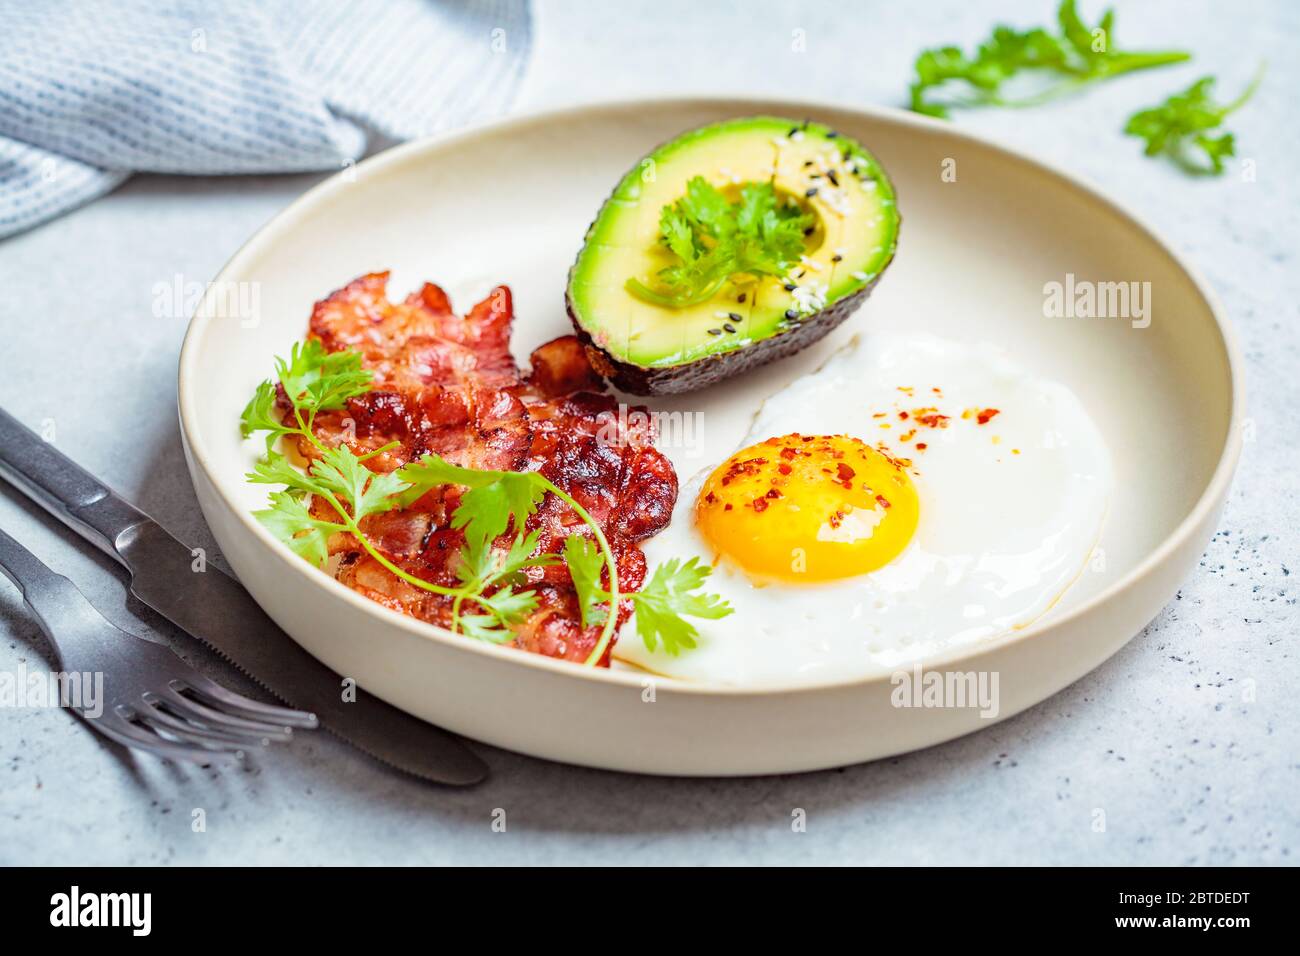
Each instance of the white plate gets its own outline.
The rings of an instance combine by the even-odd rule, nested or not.
[[[227,560],[266,611],[313,655],[392,704],[472,738],[531,754],[606,768],[670,774],[750,774],[800,771],[873,759],[951,739],[1032,706],[1104,661],[1154,617],[1195,563],[1214,528],[1240,451],[1241,365],[1221,308],[1204,280],[1140,222],[1076,178],[939,122],[892,110],[849,110],[799,102],[678,99],[615,103],[530,116],[392,149],[320,184],[263,228],[227,265],[191,324],[180,359],[179,401],[183,434],[199,502]],[[978,708],[895,708],[890,678],[756,690],[679,683],[581,667],[467,640],[383,609],[304,563],[251,518],[266,492],[242,481],[253,456],[238,435],[237,418],[257,382],[270,374],[272,358],[304,335],[312,302],[362,273],[391,267],[395,298],[427,279],[443,284],[462,311],[498,281],[515,291],[517,356],[569,328],[562,303],[566,274],[592,216],[624,171],[653,146],[687,129],[718,119],[757,113],[816,118],[859,140],[882,161],[896,184],[903,221],[898,256],[865,306],[839,330],[804,353],[708,391],[655,403],[656,409],[700,411],[703,433],[691,444],[666,449],[684,475],[735,446],[764,396],[817,366],[848,336],[883,328],[922,330],[960,340],[994,342],[1043,375],[1066,383],[1086,404],[1116,459],[1115,495],[1100,544],[1101,557],[1048,615],[1029,628],[926,664],[931,669],[998,673],[998,718],[981,717]],[[1069,274],[1083,280],[1151,282],[1152,322],[1142,329],[1125,319],[1045,318],[1043,286]],[[257,322],[231,306],[240,292],[258,307]]]

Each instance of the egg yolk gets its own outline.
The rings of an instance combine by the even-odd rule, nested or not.
[[[696,524],[714,550],[755,577],[798,583],[848,578],[871,572],[889,563],[905,548],[916,528],[919,510],[915,487],[898,461],[854,438],[843,436],[806,436],[795,434],[770,439],[736,453],[720,465],[705,482],[696,503]]]

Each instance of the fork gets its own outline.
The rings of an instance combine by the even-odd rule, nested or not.
[[[0,570],[21,589],[24,600],[53,646],[61,673],[102,675],[104,699],[87,708],[85,701],[68,700],[66,684],[62,690],[63,703],[79,713],[96,731],[120,744],[167,758],[204,763],[239,761],[248,749],[291,739],[294,728],[314,729],[318,722],[313,714],[264,703],[239,695],[204,677],[168,648],[126,632],[103,617],[69,579],[55,572],[0,528]]]

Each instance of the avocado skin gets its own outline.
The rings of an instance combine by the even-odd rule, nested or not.
[[[863,302],[884,274],[884,268],[860,290],[835,302],[823,310],[805,318],[786,331],[728,352],[712,354],[683,365],[649,368],[619,361],[597,345],[579,322],[570,296],[566,288],[566,311],[594,369],[614,387],[629,394],[644,396],[679,394],[700,390],[723,380],[791,355],[808,347],[829,333],[850,316]]]

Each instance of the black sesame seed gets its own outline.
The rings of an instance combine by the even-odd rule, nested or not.
[[[801,130],[797,127],[792,127],[789,131],[787,135],[788,137],[792,137]]]
[[[723,331],[719,328],[711,328],[707,330],[709,335],[721,335]]]
[[[803,236],[811,236],[815,231],[815,226],[809,226],[803,230]]]
[[[834,170],[828,170],[827,176],[833,184],[837,187],[841,184],[840,183],[836,173]]]
[[[798,318],[798,312],[794,309],[789,309],[784,313],[784,317],[789,320],[794,320]]]
[[[831,262],[838,262],[842,261],[842,256],[838,254],[832,256]]]
[[[809,167],[815,164],[813,162],[812,160],[806,160],[803,164],[804,167]]]
[[[825,135],[827,139],[833,139],[839,136],[838,132],[834,130],[828,130]]]
[[[724,323],[723,327],[726,332],[734,334],[736,331],[735,327],[728,323]]]
[[[793,291],[798,287],[793,283],[786,283],[783,288],[787,291]]]
[[[743,303],[746,301],[747,295],[746,293],[741,293],[737,298],[737,303]]]
[[[816,173],[809,174],[809,180],[816,180],[821,178],[820,174]]]
[[[799,279],[803,278],[806,274],[806,270],[802,270],[796,274],[795,278]]]
[[[735,322],[739,322],[743,321],[743,317],[737,313],[733,312],[729,312],[728,316],[731,320]],[[734,331],[734,329],[728,328],[728,331]]]
[[[812,198],[816,196],[818,191],[817,187],[812,187],[807,189],[805,194],[807,198]]]

